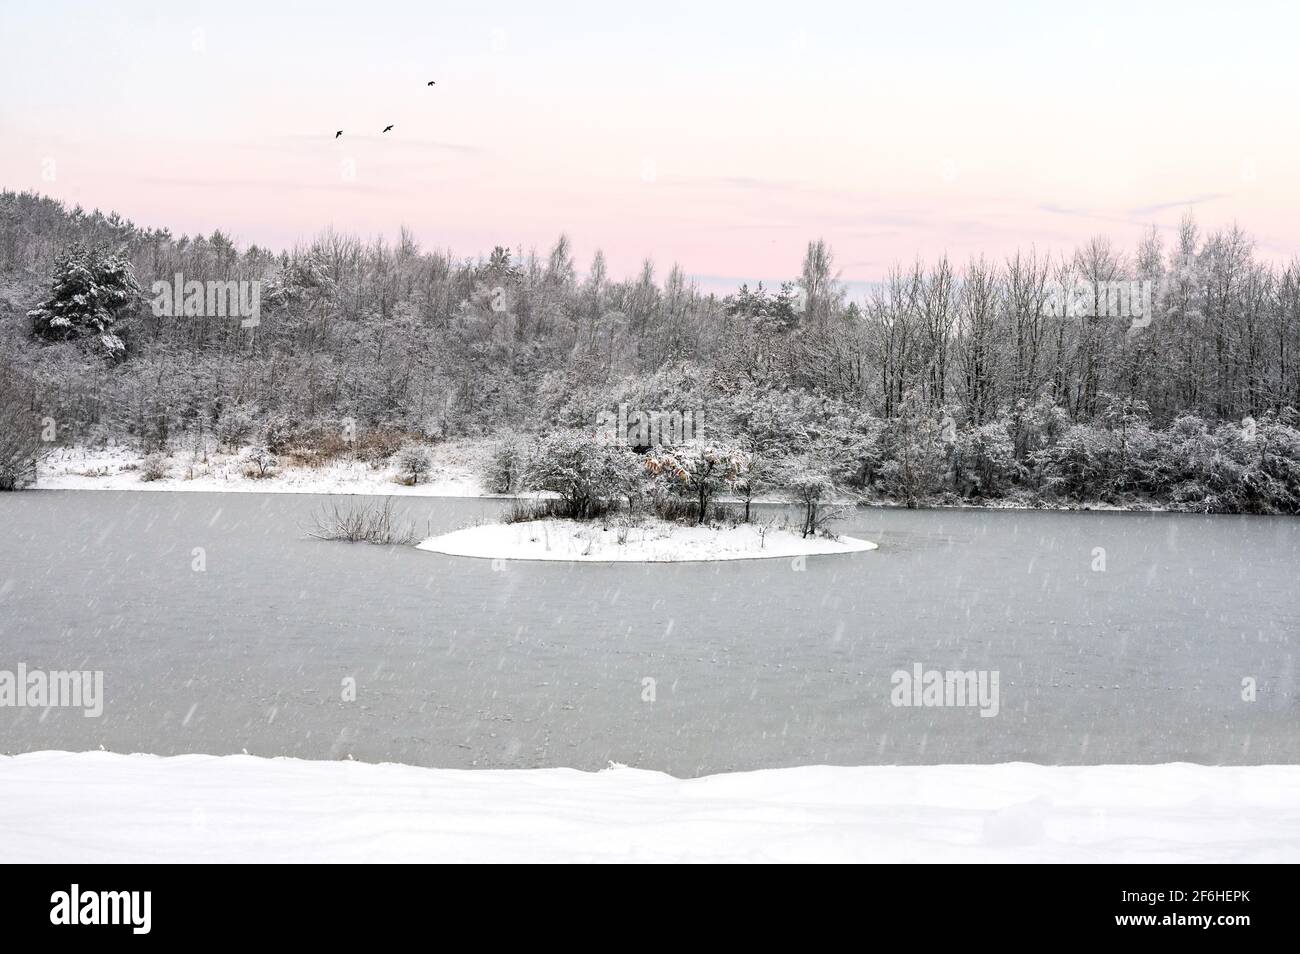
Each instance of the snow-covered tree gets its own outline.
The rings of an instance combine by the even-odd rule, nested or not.
[[[110,357],[119,358],[125,356],[125,344],[112,329],[123,312],[141,301],[141,291],[130,263],[126,258],[110,251],[106,245],[72,245],[56,260],[50,296],[27,314],[33,319],[33,333],[52,342],[89,338],[97,348]]]
[[[732,486],[748,469],[750,462],[749,457],[736,447],[728,444],[692,441],[678,447],[661,449],[646,456],[646,468],[672,492],[693,500],[698,508],[696,515],[697,524],[707,519],[709,505],[718,493]]]
[[[540,442],[529,463],[524,478],[524,485],[533,490],[554,492],[561,497],[563,515],[576,519],[588,519],[598,516],[610,500],[634,496],[644,473],[638,455],[624,447],[599,442],[591,435],[578,431],[565,431],[551,435]]]
[[[265,479],[274,476],[277,459],[266,447],[258,445],[250,448],[243,457],[244,469],[246,474],[257,479]]]
[[[418,484],[422,479],[427,477],[432,468],[432,457],[426,448],[416,444],[412,444],[403,448],[397,455],[397,464],[400,471],[412,485]]]
[[[944,442],[945,429],[942,423],[923,411],[918,391],[908,393],[901,405],[899,416],[889,423],[881,439],[887,449],[888,458],[880,469],[880,485],[887,494],[904,502],[909,508],[916,506],[943,487],[948,471],[948,445]]]
[[[999,497],[1011,484],[1017,469],[1013,442],[1004,421],[995,421],[960,432],[953,448],[952,466],[954,489],[964,497]]]
[[[507,434],[495,444],[490,453],[486,468],[485,485],[491,493],[508,494],[518,490],[522,480],[527,461],[524,447],[520,438],[512,434]]]
[[[11,491],[20,489],[35,480],[37,464],[48,445],[41,440],[41,422],[37,412],[34,389],[29,381],[10,366],[0,364],[0,491]]]
[[[816,473],[798,474],[788,481],[787,492],[791,500],[801,508],[801,536],[806,538],[826,529],[829,522],[838,512],[833,506],[833,499],[835,492],[834,483],[828,475]]]

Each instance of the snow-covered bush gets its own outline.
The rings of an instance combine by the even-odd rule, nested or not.
[[[952,470],[954,489],[964,497],[997,497],[1006,494],[1017,471],[1013,441],[1004,422],[996,421],[958,433],[953,447]]]
[[[1108,499],[1113,492],[1119,457],[1116,438],[1111,431],[1085,425],[1072,425],[1057,443],[1045,447],[1033,453],[1030,459],[1042,478],[1044,491],[1061,497],[1080,499]]]
[[[687,442],[680,447],[657,449],[646,456],[646,469],[659,483],[662,489],[679,496],[693,500],[696,506],[696,523],[702,523],[708,515],[710,503],[717,494],[732,487],[749,469],[750,458],[733,445],[701,442]]]
[[[1259,446],[1257,467],[1273,479],[1273,496],[1269,503],[1277,511],[1294,514],[1300,513],[1300,429],[1275,421],[1268,421],[1259,428],[1257,442]]]
[[[1206,481],[1212,492],[1211,507],[1215,512],[1300,513],[1300,431],[1269,418],[1256,426],[1248,427],[1232,423],[1222,424],[1214,431],[1219,453],[1203,463],[1208,472]]]
[[[294,441],[299,436],[293,420],[283,414],[273,414],[267,419],[263,429],[263,443],[270,452],[278,455],[286,452]]]
[[[624,447],[602,443],[582,432],[566,431],[548,437],[541,441],[529,462],[524,478],[524,486],[532,490],[554,492],[561,498],[562,508],[561,515],[577,519],[590,519],[609,509],[610,501],[636,496],[643,478],[643,469],[638,456]]]
[[[1167,496],[1179,478],[1171,459],[1170,435],[1167,431],[1153,430],[1144,423],[1128,430],[1123,440],[1120,456],[1121,475],[1115,487],[1121,493],[1138,494],[1144,497],[1163,498]]]
[[[231,451],[237,451],[253,433],[256,425],[256,411],[246,405],[232,405],[223,409],[215,427],[215,433],[219,441]]]
[[[820,432],[825,416],[823,402],[800,391],[782,391],[759,388],[747,383],[727,396],[725,408],[725,432],[734,436],[739,444],[748,452],[769,456],[779,453],[788,456],[803,454],[811,447],[815,428]]]
[[[415,443],[404,448],[398,453],[396,462],[400,472],[408,484],[415,485],[428,476],[432,468],[432,458],[429,450]]]
[[[276,466],[278,462],[276,456],[263,446],[254,446],[247,451],[243,457],[245,475],[255,479],[267,479],[274,476]]]
[[[513,493],[519,489],[527,462],[525,451],[520,439],[514,435],[507,435],[495,444],[491,450],[484,475],[486,487],[490,493],[506,494]]]
[[[163,454],[155,453],[146,456],[141,465],[140,477],[143,482],[153,482],[166,478],[168,471],[166,459]]]
[[[1016,461],[1025,462],[1035,453],[1057,442],[1070,427],[1069,417],[1065,410],[1054,403],[1049,394],[1045,393],[1032,403],[1023,399],[1017,401],[1005,417],[1008,432],[1012,439]]]
[[[908,415],[889,422],[882,437],[887,455],[885,462],[881,465],[878,485],[885,494],[912,507],[942,490],[945,484],[948,471],[947,449],[941,438],[940,424],[928,416]]]
[[[883,422],[864,414],[851,421],[846,429],[836,432],[817,442],[818,452],[829,461],[829,475],[839,485],[860,490],[871,487],[878,478],[884,459],[881,444],[881,438],[884,431]]]

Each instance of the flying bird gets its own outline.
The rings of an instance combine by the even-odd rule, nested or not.
[[[431,86],[435,85],[436,81],[428,81],[426,85]]]
[[[385,127],[382,131],[384,133],[391,131],[395,126],[391,124]]]
[[[336,139],[341,137],[343,135],[343,131],[342,130],[338,130],[335,137]]]

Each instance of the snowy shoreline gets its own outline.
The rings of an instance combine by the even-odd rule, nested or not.
[[[805,538],[785,528],[742,524],[734,527],[688,526],[649,519],[626,527],[614,522],[543,519],[507,524],[483,524],[424,539],[416,548],[446,555],[504,560],[603,562],[681,562],[764,559],[872,551],[878,548],[875,543],[851,537],[832,538],[813,536]]]
[[[198,456],[181,450],[167,457],[167,476],[146,482],[141,476],[144,457],[122,444],[103,448],[62,447],[40,465],[33,490],[96,490],[168,492],[264,493],[425,497],[436,498],[536,499],[552,495],[534,492],[499,494],[486,492],[480,475],[492,441],[467,438],[431,445],[432,469],[429,477],[416,484],[404,483],[391,463],[379,466],[342,458],[317,467],[284,465],[272,476],[262,479],[245,476],[241,456],[210,451]],[[919,502],[914,509],[1017,511],[1151,513],[1180,512],[1154,503],[1112,504],[1098,501],[1031,504],[1022,500],[1003,498],[974,502],[931,499]],[[903,501],[874,497],[867,499],[843,498],[832,501],[833,505],[908,509]],[[752,504],[787,506],[791,502],[778,495],[765,494],[753,497]],[[723,493],[716,498],[718,503],[740,505],[741,500]]]
[[[401,482],[394,465],[375,466],[361,461],[340,459],[315,467],[286,465],[278,468],[273,475],[262,479],[245,476],[241,455],[207,452],[199,456],[181,451],[165,459],[166,475],[158,479],[145,481],[140,470],[146,458],[121,445],[102,448],[62,448],[41,464],[33,490],[121,490],[163,492],[281,493],[437,497],[486,497],[477,473],[482,447],[476,442],[445,442],[431,448],[432,468],[429,477],[414,485]]]
[[[244,756],[118,754],[42,752],[0,757],[0,800],[7,808],[0,862],[675,862],[898,862],[1199,863],[1294,862],[1300,859],[1300,766],[1223,767],[1175,763],[1159,765],[1047,766],[1028,764],[842,767],[810,766],[678,779],[662,773],[619,767],[591,774],[571,769],[460,770]]]

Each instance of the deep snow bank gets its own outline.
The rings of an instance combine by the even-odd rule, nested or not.
[[[590,774],[567,769],[479,771],[235,756],[159,756],[45,752],[0,758],[0,862],[335,861],[815,861],[1280,862],[1300,859],[1300,766],[1210,767],[1191,765],[1048,767],[1019,763],[985,766],[856,767],[813,766],[679,780],[660,773],[621,768]]]
[[[785,558],[803,555],[857,552],[876,549],[876,544],[847,536],[834,539],[819,537],[804,538],[786,529],[745,524],[732,527],[692,527],[654,520],[623,528],[616,520],[601,522],[546,519],[507,524],[488,524],[470,527],[424,540],[418,548],[444,554],[499,559],[617,562],[661,562]]]

